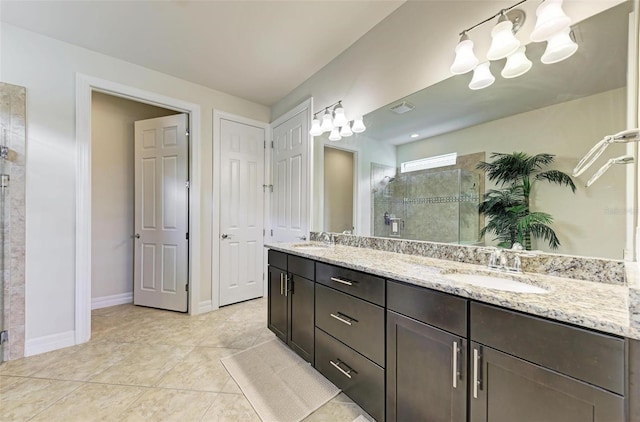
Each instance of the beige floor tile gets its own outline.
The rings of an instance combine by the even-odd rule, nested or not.
[[[28,357],[18,359],[5,362],[0,365],[0,375],[29,376],[47,367],[52,364],[61,360],[67,355],[78,349],[75,347],[71,347],[50,352]]]
[[[24,378],[19,382],[8,385],[2,385],[2,389],[0,389],[0,407],[2,414],[3,420],[12,421],[22,421],[27,420],[48,407],[55,402],[80,386],[80,383],[63,381]]]
[[[260,422],[260,419],[254,410],[251,405],[243,395],[231,394],[220,394],[213,403],[204,416],[201,421],[204,422]]]
[[[164,421],[177,422],[200,421],[207,410],[214,401],[217,395],[216,393],[209,393],[155,388],[146,392],[135,402],[119,415],[119,420],[135,422],[148,421],[159,422]]]
[[[225,321],[209,328],[199,346],[210,347],[217,347],[243,349],[251,347],[262,332],[265,325],[259,322],[247,321]]]
[[[92,421],[119,421],[118,415],[145,393],[148,389],[139,387],[119,386],[100,384],[85,384],[40,413],[29,422],[45,422]]]
[[[7,391],[10,386],[19,382],[23,381],[24,379],[23,377],[7,376],[0,376],[0,392],[3,391]]]
[[[230,377],[226,384],[222,388],[221,392],[231,394],[243,394],[242,391],[238,385],[232,377]]]
[[[194,348],[190,347],[159,345],[136,344],[132,346],[132,351],[123,359],[101,373],[91,378],[90,381],[111,384],[146,386],[153,386],[169,371],[187,356]]]
[[[230,379],[230,376],[220,361],[221,358],[240,351],[236,349],[212,348],[198,347],[191,352],[184,360],[179,363],[162,378],[157,385],[160,387],[213,392],[220,392]]]
[[[108,342],[96,342],[84,345],[74,352],[69,354],[63,359],[51,363],[45,368],[32,375],[33,377],[66,380],[72,380],[85,381],[102,372],[119,362],[132,352],[131,345]]]

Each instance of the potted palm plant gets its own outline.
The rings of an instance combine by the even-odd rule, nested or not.
[[[531,156],[523,152],[515,152],[511,154],[495,153],[491,154],[492,162],[480,162],[477,167],[485,172],[489,181],[495,182],[501,188],[488,190],[484,195],[479,207],[479,212],[484,214],[489,221],[481,231],[481,237],[490,232],[495,234],[500,246],[510,248],[515,242],[519,242],[526,250],[531,250],[531,238],[542,239],[547,242],[552,249],[557,249],[560,244],[558,237],[552,228],[553,218],[550,214],[542,212],[535,212],[531,210],[530,199],[535,185],[541,181],[567,186],[575,193],[576,188],[570,176],[558,170],[546,169],[553,163],[555,155],[549,154],[539,154]]]

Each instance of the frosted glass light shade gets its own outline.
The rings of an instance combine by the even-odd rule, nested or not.
[[[541,62],[545,64],[551,64],[559,62],[568,58],[574,54],[578,49],[578,45],[571,39],[569,27],[568,28],[553,36],[548,40],[547,47],[541,58]]]
[[[463,38],[456,47],[455,50],[456,55],[453,63],[450,68],[451,73],[457,75],[466,73],[474,69],[478,65],[479,61],[473,51],[474,42],[463,36]]]
[[[537,19],[535,27],[530,36],[530,39],[535,42],[541,42],[549,39],[554,35],[569,27],[571,23],[571,19],[566,15],[562,9],[562,0],[545,0],[536,10]]]
[[[343,126],[341,127],[340,134],[341,137],[349,137],[353,135],[353,131],[351,130],[351,126],[349,122],[348,122]]]
[[[504,68],[501,73],[502,77],[509,79],[510,78],[514,78],[520,76],[524,74],[530,70],[532,66],[532,62],[527,58],[525,53],[526,49],[526,46],[521,46],[516,52],[511,55],[507,57],[507,61]]]
[[[312,120],[312,125],[311,129],[308,133],[312,136],[318,136],[322,134],[323,132],[320,126],[320,121],[317,117]]]
[[[492,37],[492,43],[486,57],[490,60],[498,60],[506,57],[512,54],[520,47],[520,43],[514,35],[513,32],[513,23],[507,19],[500,22],[493,28],[491,33]]]
[[[339,134],[339,129],[338,127],[334,127],[331,131],[329,138],[330,141],[338,141],[342,139],[340,133]]]
[[[366,129],[365,124],[364,126],[363,120],[362,118],[358,118],[353,121],[352,131],[355,133],[361,133],[365,131]]]
[[[329,132],[334,128],[334,124],[333,124],[331,112],[327,110],[323,116],[322,121],[321,127],[320,127],[323,133],[328,132]]]
[[[333,122],[334,126],[341,127],[345,125],[348,121],[346,118],[344,109],[341,104],[338,104],[334,109],[334,118]]]
[[[474,71],[472,79],[468,87],[473,90],[477,90],[485,88],[491,85],[495,82],[495,77],[491,74],[489,62],[485,62],[477,66]]]

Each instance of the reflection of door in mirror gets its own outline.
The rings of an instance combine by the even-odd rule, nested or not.
[[[323,223],[324,231],[341,233],[346,232],[353,233],[354,227],[354,192],[355,158],[353,152],[325,146],[324,151],[324,221]]]

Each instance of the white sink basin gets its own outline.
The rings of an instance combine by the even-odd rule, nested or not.
[[[293,248],[305,250],[323,250],[328,249],[329,246],[315,243],[298,243],[300,244],[295,244],[291,245]]]
[[[483,275],[454,273],[456,274],[447,274],[446,277],[452,280],[463,283],[485,288],[506,291],[521,293],[533,293],[537,294],[546,293],[549,291],[540,287],[517,281],[509,279]]]

